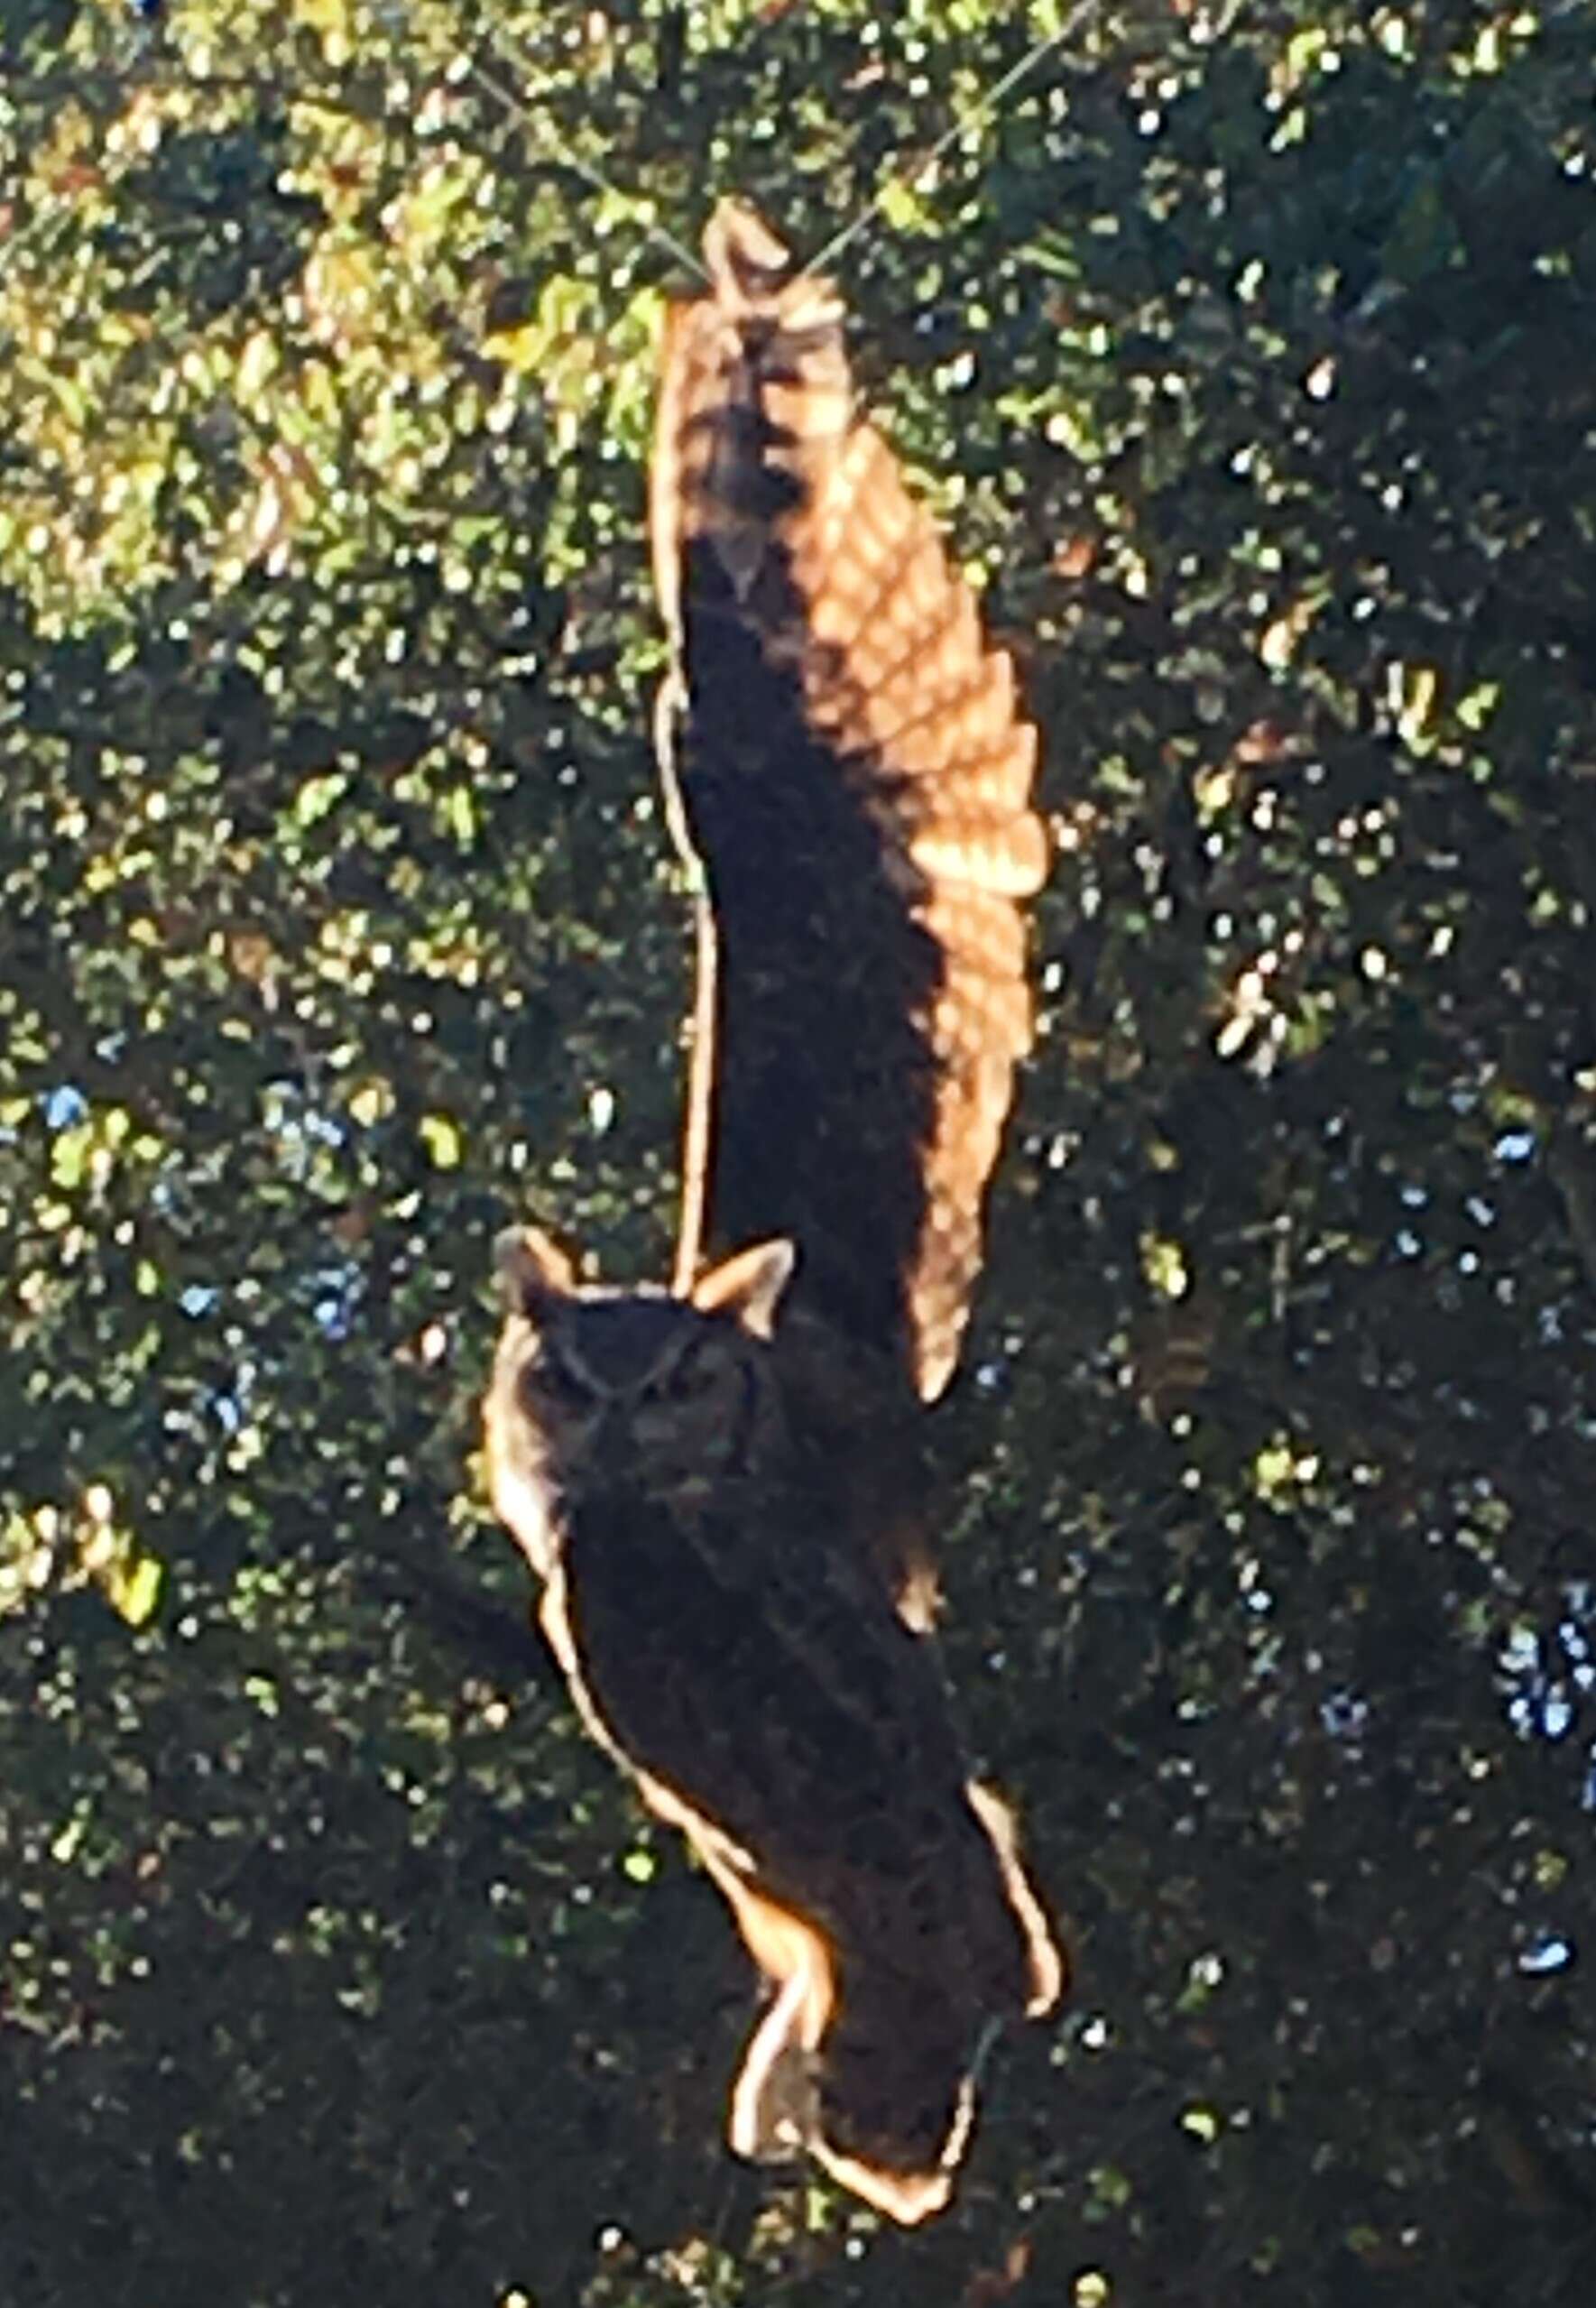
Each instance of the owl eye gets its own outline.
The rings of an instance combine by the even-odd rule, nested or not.
[[[717,1385],[720,1376],[720,1366],[717,1359],[703,1345],[688,1350],[678,1359],[669,1375],[668,1385],[669,1392],[676,1397],[690,1399],[706,1394]]]
[[[570,1365],[557,1355],[545,1352],[531,1365],[527,1374],[528,1383],[546,1401],[554,1401],[571,1408],[586,1406],[592,1399],[594,1390]]]

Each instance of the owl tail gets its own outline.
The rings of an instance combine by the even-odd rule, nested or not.
[[[862,1972],[855,1993],[841,2005],[821,2051],[810,2153],[836,2181],[900,2223],[910,2226],[945,2209],[972,2130],[979,2072],[1001,2024],[994,2017],[982,2022],[970,2010],[967,1984],[960,1981],[952,1994],[938,1983],[882,1977]]]
[[[946,2208],[972,2129],[980,2071],[1004,2020],[1049,2010],[1063,1989],[1063,1963],[1039,1905],[1018,1860],[1011,1816],[996,1797],[972,1782],[966,1795],[991,1851],[987,1863],[966,1884],[958,1929],[935,1943],[898,1946],[872,1932],[844,1946],[800,1924],[789,1947],[780,1989],[752,2039],[733,2096],[730,2134],[733,2150],[758,2161],[782,2160],[806,2148],[837,2182],[901,2224],[913,2225]]]
[[[844,1979],[818,2044],[808,2043],[803,1997],[790,1987],[777,1997],[752,2040],[733,2094],[730,2138],[736,2152],[761,2161],[781,2161],[805,2149],[841,2184],[902,2225],[914,2225],[946,2207],[973,2123],[979,2072],[1001,2023],[972,2013],[967,1981],[952,1989],[861,1964],[852,1988]]]
[[[914,2224],[945,2207],[973,2116],[974,2075],[966,1997],[955,2011],[934,1989],[899,1979],[890,1986],[864,1973],[857,1995],[819,2010],[796,1977],[777,1995],[751,2041],[733,2095],[729,2137],[735,2152],[761,2162],[785,2161],[806,2149],[842,2184],[902,2224]]]

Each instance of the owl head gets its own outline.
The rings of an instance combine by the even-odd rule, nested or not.
[[[494,1507],[538,1571],[548,1574],[564,1512],[587,1497],[629,1493],[687,1512],[723,1492],[767,1445],[777,1410],[768,1359],[776,1315],[797,1263],[794,1244],[780,1238],[757,1244],[707,1269],[684,1299],[650,1286],[624,1288],[581,1283],[566,1256],[544,1236],[529,1228],[501,1236],[496,1259],[508,1307],[484,1408],[487,1464]]]

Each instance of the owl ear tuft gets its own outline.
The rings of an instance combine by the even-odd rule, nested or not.
[[[731,1316],[753,1336],[768,1341],[771,1337],[780,1304],[794,1273],[798,1256],[796,1245],[788,1238],[773,1238],[739,1252],[707,1271],[692,1286],[691,1302],[699,1312]]]
[[[574,1296],[578,1285],[574,1262],[551,1239],[536,1229],[528,1227],[506,1230],[496,1238],[494,1260],[510,1311],[534,1317],[553,1300]]]

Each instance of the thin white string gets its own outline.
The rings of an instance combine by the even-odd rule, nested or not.
[[[892,185],[918,186],[952,145],[992,117],[1024,78],[1054,51],[1072,37],[1097,11],[1100,0],[1081,0],[1057,29],[1038,41],[965,112],[961,113],[907,175],[890,175],[852,219],[803,269],[816,273],[828,269],[871,224]],[[475,57],[465,57],[466,70],[504,111],[584,181],[622,203],[641,210],[646,197],[627,193],[600,168],[577,152],[552,124]],[[700,279],[706,279],[703,264],[691,250],[650,215],[638,217],[645,235]],[[41,214],[13,233],[0,250],[0,278],[48,219]],[[526,59],[517,54],[498,27],[489,23],[484,36],[508,69],[518,74],[526,70]]]
[[[484,89],[503,106],[507,113],[543,143],[557,159],[595,188],[638,209],[644,205],[644,196],[625,193],[598,166],[585,160],[525,102],[475,57],[466,58],[467,69]],[[638,218],[649,238],[665,249],[700,279],[707,279],[700,260],[681,242],[648,215]],[[525,60],[517,56],[495,27],[489,25],[484,35],[500,58],[512,70],[524,69]]]
[[[907,176],[890,176],[850,222],[810,262],[805,269],[817,273],[828,270],[875,216],[890,188],[899,184],[912,189],[918,186],[948,150],[964,136],[992,117],[1017,87],[1053,51],[1073,36],[1097,11],[1100,0],[1081,0],[1055,32],[1043,37],[970,107],[957,117]]]

